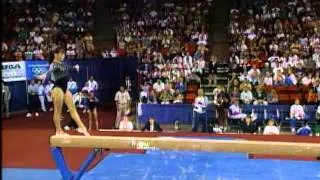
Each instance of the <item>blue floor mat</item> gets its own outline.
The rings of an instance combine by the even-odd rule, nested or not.
[[[5,180],[57,180],[62,179],[58,170],[40,169],[32,169],[14,168],[2,168],[2,179]]]
[[[281,160],[259,159],[247,159],[247,155],[240,153],[213,153],[186,151],[174,151],[150,150],[143,154],[121,154],[115,153],[111,154],[105,158],[94,168],[89,172],[84,175],[83,180],[223,180],[281,180],[307,180],[320,179],[320,163],[316,162]],[[14,169],[3,169],[3,180],[41,180],[62,179],[56,170],[36,170]]]

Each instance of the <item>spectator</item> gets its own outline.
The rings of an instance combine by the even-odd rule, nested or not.
[[[303,107],[300,104],[300,100],[298,99],[296,99],[294,104],[290,107],[290,117],[291,121],[290,119],[291,129],[292,133],[295,133],[296,131],[296,121],[298,120],[300,121],[305,119],[306,117]]]
[[[45,101],[45,88],[42,82],[42,81],[39,80],[38,83],[38,94],[37,94],[38,96],[42,111],[44,112],[48,111],[46,110]]]
[[[207,123],[206,110],[208,103],[208,98],[205,96],[204,95],[203,89],[199,89],[198,91],[198,95],[195,99],[194,103],[193,104],[193,109],[194,115],[192,123],[192,132],[197,132],[199,123],[201,122],[202,124],[202,132],[207,132]]]
[[[245,122],[241,123],[241,129],[242,133],[249,134],[255,134],[257,133],[257,129],[256,125],[252,122],[251,116],[246,116],[244,121]]]
[[[127,115],[126,115],[124,116],[123,117],[121,122],[120,120],[119,130],[122,131],[132,131],[133,129],[133,124],[129,119]]]
[[[304,125],[300,128],[297,130],[297,135],[300,136],[312,136],[312,130],[308,124],[306,123],[308,122],[304,122]]]
[[[161,92],[159,99],[161,102],[161,104],[171,104],[169,103],[173,101],[173,97],[172,94],[168,88],[167,88]]]
[[[252,93],[249,88],[250,87],[245,87],[243,91],[242,91],[240,95],[240,101],[241,99],[242,103],[247,104],[251,104],[253,99],[253,97]]]
[[[263,135],[279,135],[280,133],[279,128],[275,126],[275,120],[271,119],[270,118],[267,124],[267,126],[265,126],[263,133]]]
[[[246,114],[241,112],[241,109],[239,105],[239,100],[235,99],[234,98],[233,102],[229,108],[229,118],[234,119],[239,119],[243,120],[246,117],[248,116]]]
[[[35,83],[35,80],[31,80],[29,85],[28,86],[28,95],[29,99],[28,108],[28,113],[26,115],[27,118],[32,117],[32,113],[35,113],[35,116],[38,117],[39,115],[39,99],[38,95],[39,89],[39,85]]]
[[[279,101],[278,95],[275,89],[271,89],[270,93],[268,93],[267,98],[268,105],[269,104],[277,104]]]
[[[2,116],[6,115],[4,116],[7,118],[11,117],[10,116],[10,107],[11,93],[10,88],[2,82],[2,109],[1,113],[2,111]]]
[[[49,109],[49,111],[53,111],[53,107],[52,100],[51,92],[53,88],[54,85],[51,80],[49,80],[45,87],[45,94]]]
[[[162,132],[162,128],[161,128],[159,123],[156,121],[154,117],[150,117],[144,126],[141,130],[142,131],[157,132]]]
[[[256,105],[266,105],[268,104],[266,95],[262,87],[261,86],[257,86],[256,89],[256,90],[253,94],[254,99],[253,104]]]
[[[316,111],[316,120],[320,121],[320,105],[319,105]]]
[[[160,94],[165,88],[164,84],[159,78],[157,81],[153,86],[153,88],[158,95],[160,95]]]
[[[87,81],[88,83],[89,89],[90,89],[94,92],[96,93],[98,89],[98,84],[96,80],[95,81],[93,76],[90,76],[89,80]]]
[[[115,125],[116,128],[119,128],[119,125],[120,121],[124,115],[127,115],[130,110],[131,97],[130,96],[128,92],[124,87],[125,86],[120,86],[120,90],[116,93],[115,98],[116,105],[117,111],[117,113]]]
[[[71,78],[70,78],[67,84],[67,89],[74,95],[77,91],[78,90],[77,83]]]

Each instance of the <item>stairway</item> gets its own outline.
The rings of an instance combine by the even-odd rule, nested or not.
[[[112,1],[98,0],[96,0],[94,6],[94,31],[93,36],[96,48],[97,51],[102,50],[109,49],[107,50],[113,49],[111,48],[115,46],[115,33],[114,29],[115,23],[112,19],[111,11],[110,10],[111,8],[116,6],[116,2]]]
[[[214,5],[211,18],[212,16],[213,20],[209,21],[211,23],[210,34],[210,43],[212,46],[211,51],[212,49],[212,54],[216,56],[219,60],[224,60],[228,58],[229,47],[227,33],[227,28],[229,24],[229,5],[228,0],[217,0]]]

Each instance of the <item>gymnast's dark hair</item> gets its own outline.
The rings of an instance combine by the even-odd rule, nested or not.
[[[54,59],[54,55],[60,52],[65,52],[65,49],[61,46],[57,46],[56,48],[52,49],[52,51],[50,53],[50,57],[48,61],[49,61],[49,65],[50,64],[52,63]]]

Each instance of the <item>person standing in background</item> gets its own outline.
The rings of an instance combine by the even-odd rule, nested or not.
[[[35,83],[35,80],[31,80],[29,85],[28,86],[27,90],[28,92],[29,101],[28,106],[28,112],[26,116],[27,118],[32,117],[32,113],[35,113],[35,116],[38,117],[39,115],[39,100],[38,95],[39,89],[39,85]]]
[[[132,92],[132,82],[129,76],[126,76],[125,81],[125,86],[128,91],[131,96],[132,94],[131,95]]]
[[[208,102],[208,98],[205,96],[204,95],[203,89],[199,89],[198,91],[198,95],[195,100],[193,104],[193,115],[192,128],[192,132],[197,132],[200,121],[202,124],[202,132],[207,132],[208,128],[207,127],[207,119],[206,114]]]
[[[73,95],[77,92],[78,86],[77,88],[77,83],[71,78],[70,78],[67,84],[67,88],[71,93]]]
[[[38,94],[39,100],[41,107],[42,111],[44,112],[48,111],[46,110],[45,101],[45,87],[44,87],[42,82],[40,79],[37,84],[38,84]]]
[[[98,86],[98,85],[97,81],[95,81],[93,76],[90,76],[89,80],[87,82],[90,90],[91,88],[95,94],[96,93],[99,87]]]
[[[4,114],[6,118],[9,118],[10,116],[10,111],[9,106],[11,98],[11,93],[10,88],[3,83],[2,84],[2,107],[1,105],[2,109],[2,118]]]
[[[45,87],[45,94],[48,105],[49,111],[53,111],[52,99],[51,92],[53,88],[54,85],[51,80],[49,80]]]
[[[214,93],[215,94],[214,101],[215,108],[217,109],[218,117],[217,116],[219,127],[220,129],[224,130],[228,127],[227,126],[228,110],[230,102],[230,98],[228,94],[226,92],[224,87],[220,85]]]
[[[118,128],[119,128],[119,124],[123,116],[129,113],[130,111],[130,106],[131,98],[128,92],[124,87],[125,86],[120,86],[120,90],[116,93],[115,98],[117,110],[117,113],[115,127]]]

